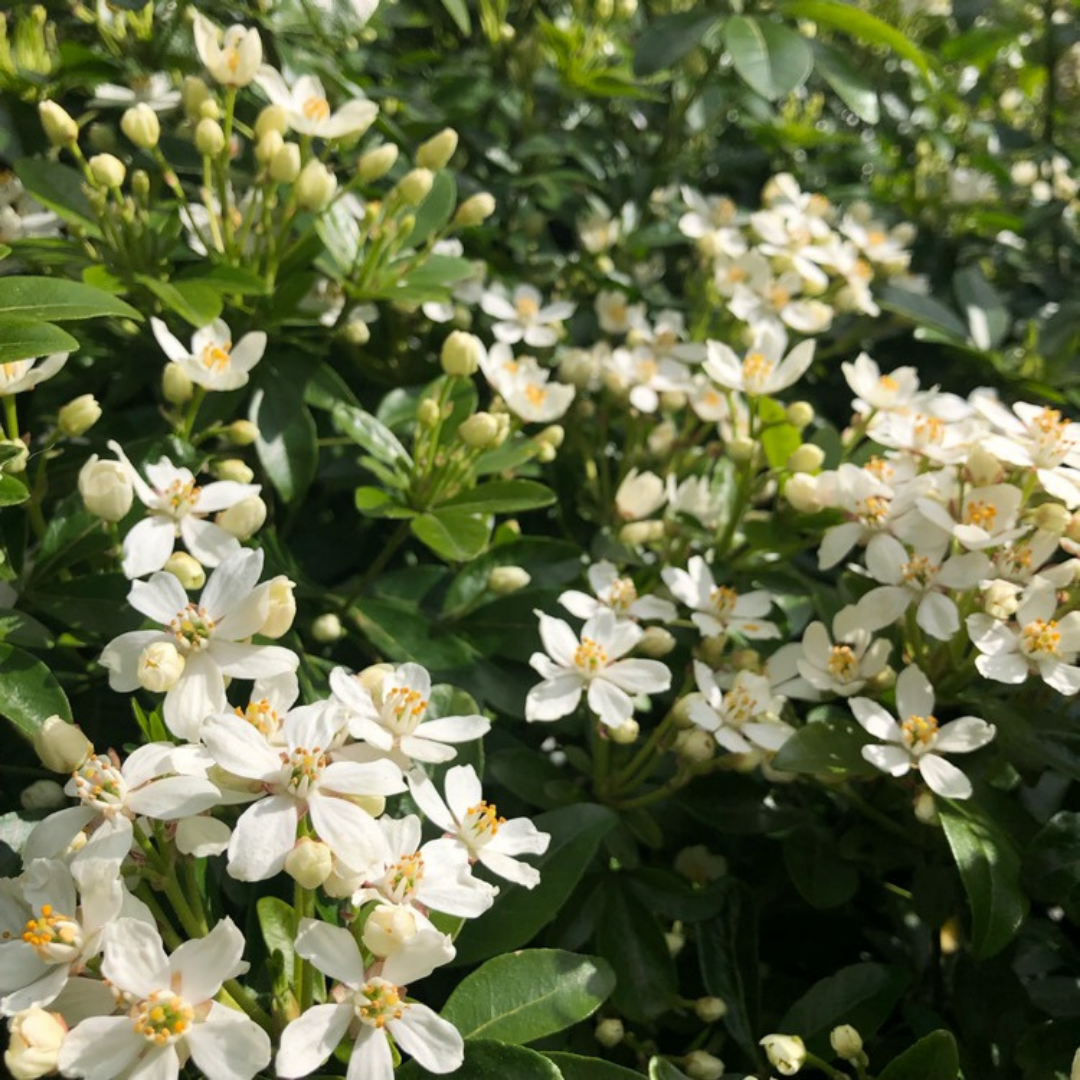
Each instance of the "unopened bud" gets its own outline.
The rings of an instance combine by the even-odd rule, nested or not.
[[[1039,505],[1034,514],[1034,523],[1038,529],[1060,537],[1066,533],[1072,516],[1069,510],[1062,503],[1050,502]]]
[[[496,202],[493,196],[487,192],[481,192],[463,201],[458,207],[453,220],[454,225],[460,228],[471,228],[479,225],[492,216],[496,208]]]
[[[674,870],[694,884],[705,885],[726,875],[728,869],[727,860],[721,855],[712,852],[703,845],[693,845],[679,851],[674,860]]]
[[[164,565],[163,570],[173,575],[187,591],[200,590],[206,582],[206,573],[201,563],[187,552],[176,551],[171,554]]]
[[[371,336],[371,330],[367,323],[361,318],[355,317],[347,320],[341,330],[341,337],[351,345],[359,347],[369,343]]]
[[[686,937],[680,922],[676,922],[673,926],[671,930],[664,933],[665,942],[671,956],[677,956],[686,945]]]
[[[78,126],[72,117],[61,106],[51,101],[44,101],[38,105],[39,115],[45,134],[53,146],[62,147],[68,146],[76,142],[79,131]]]
[[[640,735],[640,725],[635,719],[629,718],[617,727],[609,729],[608,734],[612,741],[619,745],[630,745],[637,741]]]
[[[282,142],[274,151],[273,155],[269,159],[268,171],[272,180],[277,183],[293,183],[301,174],[301,159],[298,144]]]
[[[407,207],[416,207],[425,199],[430,192],[433,185],[434,177],[432,172],[425,168],[415,168],[406,174],[397,184],[391,193],[391,197],[396,197]]]
[[[49,779],[40,779],[31,784],[20,793],[20,802],[23,809],[29,811],[58,809],[66,804],[66,798],[63,788],[56,781]]]
[[[834,1027],[830,1033],[830,1044],[837,1057],[849,1061],[861,1060],[863,1049],[863,1041],[858,1031],[851,1025],[845,1024]]]
[[[663,411],[667,413],[675,413],[686,407],[688,400],[687,396],[684,391],[676,390],[668,390],[660,393],[660,406]]]
[[[535,445],[535,452],[536,460],[542,464],[549,464],[554,461],[557,455],[557,451],[555,447],[549,443],[545,442],[537,442]]]
[[[330,612],[317,617],[313,622],[311,628],[311,634],[314,640],[322,644],[329,644],[340,640],[344,635],[344,628],[340,618],[337,614]]]
[[[815,410],[809,402],[803,401],[795,401],[786,408],[786,420],[793,426],[800,431],[806,428],[813,420],[815,416]]]
[[[690,1080],[720,1080],[724,1072],[724,1065],[721,1060],[705,1051],[701,1050],[693,1050],[683,1058],[683,1068]]]
[[[250,484],[254,477],[254,472],[245,462],[237,458],[221,459],[212,465],[211,470],[218,479],[231,481],[243,484]]]
[[[1015,583],[1000,579],[995,579],[982,586],[982,594],[983,606],[985,613],[995,619],[1003,621],[1008,620],[1018,610],[1020,602],[1021,587]]]
[[[136,199],[141,202],[145,203],[150,191],[150,178],[148,173],[142,169],[137,169],[132,172],[130,183],[131,190]]]
[[[399,151],[396,145],[387,143],[368,151],[360,157],[357,166],[357,174],[362,183],[369,183],[379,179],[388,173],[396,161]]]
[[[501,566],[493,568],[488,577],[488,589],[497,596],[509,595],[526,587],[531,581],[531,575],[520,566]]]
[[[294,593],[295,583],[283,575],[279,575],[271,580],[269,589],[270,599],[269,611],[265,622],[259,631],[262,636],[274,639],[282,637],[291,627],[295,618],[297,608]]]
[[[89,158],[88,165],[91,175],[96,183],[103,188],[116,189],[122,187],[126,174],[126,169],[122,162],[112,154],[99,154]]]
[[[58,428],[65,435],[69,437],[78,437],[85,433],[100,419],[102,412],[100,405],[92,394],[84,394],[70,401],[59,410],[58,417]]]
[[[675,425],[668,421],[664,421],[654,427],[648,436],[647,443],[650,454],[658,458],[666,458],[670,453],[678,433]]]
[[[420,929],[415,914],[407,905],[399,905],[381,904],[370,913],[364,926],[362,937],[363,942],[375,957],[382,959],[387,957],[399,950],[415,937]]]
[[[636,652],[648,658],[659,659],[669,654],[676,647],[676,641],[673,635],[663,627],[651,626],[646,628],[636,647]]]
[[[556,450],[561,447],[565,439],[565,429],[560,425],[550,425],[535,436],[535,441],[548,444]]]
[[[193,397],[193,384],[191,378],[179,363],[170,362],[165,365],[162,375],[162,392],[164,397],[170,404],[179,405],[187,403]]]
[[[445,167],[455,152],[458,144],[458,134],[454,129],[447,127],[420,145],[416,154],[416,164],[425,169],[437,171]]]
[[[158,641],[146,646],[139,655],[137,667],[137,676],[139,683],[143,688],[155,693],[166,693],[174,687],[182,675],[186,665],[185,659],[172,643]]]
[[[597,1024],[595,1030],[595,1036],[600,1045],[606,1048],[612,1048],[622,1042],[625,1036],[625,1029],[621,1019],[613,1017],[600,1020]]]
[[[220,124],[214,119],[205,116],[196,126],[194,139],[196,148],[201,155],[212,158],[219,156],[225,146],[225,136]]]
[[[78,476],[78,488],[86,509],[97,517],[113,522],[121,520],[131,508],[134,495],[133,486],[128,469],[120,462],[99,460],[94,454],[83,466]]]
[[[698,999],[695,1003],[694,1010],[697,1017],[706,1023],[713,1023],[723,1018],[728,1013],[728,1006],[723,999],[713,996],[707,996]]]
[[[378,697],[381,687],[387,675],[394,671],[394,665],[383,662],[365,668],[353,676],[361,688]],[[381,704],[381,699],[375,704]]]
[[[999,483],[1004,478],[1005,470],[1000,461],[992,454],[981,446],[976,446],[969,454],[965,463],[965,469],[973,485],[981,487]]]
[[[766,1055],[771,1065],[784,1076],[795,1075],[800,1071],[806,1059],[806,1049],[802,1039],[798,1035],[769,1034],[758,1042],[765,1050]]]
[[[279,105],[272,104],[263,108],[256,119],[254,127],[254,132],[257,139],[261,139],[271,132],[280,135],[284,135],[288,129],[288,121],[285,109]]]
[[[217,525],[241,541],[249,540],[265,522],[267,515],[267,507],[262,498],[256,495],[244,498],[237,503],[216,514],[214,520]]]
[[[296,199],[301,208],[314,212],[320,212],[329,204],[337,188],[337,180],[333,173],[319,160],[313,158],[302,170],[296,180]]]
[[[671,710],[673,720],[678,728],[687,729],[695,725],[690,716],[691,706],[696,702],[704,700],[704,696],[698,691],[694,691],[677,699]]]
[[[10,448],[11,456],[4,458],[0,465],[0,472],[16,475],[23,473],[26,469],[29,456],[29,449],[21,438],[12,439],[0,438],[0,446]]]
[[[618,535],[621,542],[628,546],[638,546],[655,542],[663,538],[665,530],[663,521],[639,521],[626,524],[620,530]]]
[[[457,429],[457,435],[466,445],[474,449],[490,449],[497,445],[499,434],[499,425],[497,420],[492,414],[485,412],[478,412],[464,421]]]
[[[183,81],[181,93],[182,101],[185,114],[190,121],[197,121],[201,115],[200,111],[203,104],[210,96],[210,91],[207,85],[201,78],[194,76],[186,76]]]
[[[157,145],[160,137],[160,123],[156,113],[147,103],[141,102],[124,112],[121,121],[121,128],[126,137],[136,146],[143,149],[152,149]]]
[[[484,350],[481,340],[474,335],[460,330],[455,330],[450,333],[444,342],[440,354],[440,363],[445,373],[454,377],[471,377],[478,369]]]
[[[728,641],[726,634],[722,633],[717,635],[711,635],[701,640],[697,652],[702,661],[714,669],[718,669],[721,665],[727,647]]]
[[[417,423],[421,426],[427,428],[433,428],[439,421],[442,414],[438,402],[432,398],[424,398],[420,402],[417,408]]]
[[[804,443],[789,455],[785,466],[794,474],[807,474],[817,472],[821,467],[825,459],[825,452],[817,445],[810,443]]]
[[[32,1007],[13,1016],[9,1021],[8,1047],[4,1054],[3,1061],[12,1080],[34,1080],[57,1072],[60,1051],[69,1029],[61,1014],[36,1007]]]
[[[755,649],[744,647],[733,651],[730,658],[731,664],[736,671],[748,671],[759,673],[762,669],[762,661],[761,654]]]
[[[615,505],[618,515],[625,521],[636,521],[648,517],[665,503],[667,496],[664,481],[657,475],[651,472],[639,472],[632,470],[621,483],[615,495]]]
[[[220,107],[217,101],[211,97],[202,102],[199,108],[197,119],[208,119],[216,121],[220,120],[222,115]]]
[[[685,762],[692,765],[703,763],[712,759],[716,750],[716,743],[712,736],[704,730],[695,726],[679,732],[675,738],[674,749],[677,756]]]
[[[249,420],[235,420],[227,429],[228,440],[234,445],[242,447],[253,444],[259,437],[260,432],[256,424]]]
[[[736,436],[727,443],[727,455],[734,462],[740,464],[751,461],[757,451],[757,443],[751,438],[744,436]]]
[[[259,138],[254,149],[254,155],[257,162],[264,166],[269,167],[277,153],[286,145],[283,137],[279,132],[271,130]],[[299,158],[297,155],[296,164],[297,174],[299,170]]]
[[[922,791],[916,797],[913,804],[914,815],[920,823],[934,828],[940,825],[940,816],[934,796],[931,791]]]
[[[807,473],[797,472],[788,479],[783,488],[783,495],[790,505],[796,510],[802,513],[815,513],[821,509],[822,505],[818,492],[817,478]]]
[[[304,889],[313,890],[323,885],[331,873],[333,861],[332,851],[324,842],[308,837],[301,837],[286,857],[283,867],[288,875]]]

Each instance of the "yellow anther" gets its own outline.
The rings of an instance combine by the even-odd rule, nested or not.
[[[514,306],[519,316],[524,322],[535,318],[538,314],[540,309],[539,305],[535,299],[526,295],[518,297],[514,302]]]
[[[201,363],[209,370],[224,372],[228,368],[230,361],[231,341],[222,344],[210,343],[203,347],[201,354]]]
[[[607,665],[608,659],[606,651],[594,640],[584,636],[574,653],[574,664],[578,669],[588,672],[595,672]]]
[[[715,586],[710,589],[709,600],[719,618],[729,618],[734,612],[738,597],[737,590],[728,586]]]
[[[850,645],[840,644],[832,647],[827,664],[829,673],[839,682],[848,682],[858,674],[858,661]]]
[[[612,608],[625,613],[638,597],[636,588],[631,578],[619,578],[612,585],[609,592],[609,601]]]
[[[1058,656],[1061,637],[1056,620],[1046,620],[1036,619],[1023,627],[1021,634],[1021,646],[1023,651],[1030,655],[1039,655],[1053,657]]]
[[[916,744],[927,746],[933,742],[938,732],[938,722],[935,717],[931,715],[925,717],[913,714],[906,719],[902,725],[902,731],[905,743],[911,748]]]
[[[879,386],[883,389],[891,392],[899,389],[899,382],[892,376],[888,374],[882,374],[878,379]]]
[[[533,384],[529,384],[524,388],[524,393],[529,402],[533,405],[538,407],[544,403],[547,397],[547,388]]]
[[[773,370],[775,365],[759,352],[752,352],[745,357],[742,366],[743,381],[748,387],[765,381]]]
[[[997,508],[991,503],[978,500],[972,500],[965,505],[964,518],[966,524],[973,525],[988,531],[992,530],[997,514]]]
[[[307,119],[315,121],[321,121],[325,120],[330,116],[331,110],[328,102],[325,98],[314,96],[306,99],[302,106],[302,113]]]

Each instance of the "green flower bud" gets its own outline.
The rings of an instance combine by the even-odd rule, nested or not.
[[[126,168],[120,160],[111,154],[99,154],[90,158],[88,164],[90,172],[95,182],[103,188],[118,189],[122,186],[126,175]]]
[[[254,127],[254,132],[257,139],[261,139],[271,132],[283,135],[288,131],[288,121],[285,109],[281,106],[271,104],[262,109],[257,118]]]
[[[396,161],[399,151],[396,145],[387,143],[368,151],[360,157],[357,166],[357,174],[362,183],[369,183],[379,179],[388,173]]]
[[[456,377],[471,377],[478,369],[480,360],[484,353],[484,346],[478,337],[463,331],[453,331],[444,341],[440,355],[441,366],[448,375]]]
[[[396,196],[405,206],[412,207],[418,206],[427,196],[431,190],[434,180],[433,172],[424,168],[416,168],[407,173],[398,183],[391,193],[392,197]]]
[[[445,167],[455,152],[458,144],[458,136],[455,130],[447,127],[425,142],[418,148],[416,156],[416,164],[422,168],[436,171]]]
[[[253,444],[259,438],[259,429],[251,420],[237,420],[232,423],[227,430],[229,441],[236,446],[245,446]]]
[[[193,395],[193,384],[189,376],[180,364],[174,362],[170,362],[165,365],[162,376],[162,392],[166,401],[174,405],[182,405],[189,401]]]
[[[144,149],[152,149],[157,145],[160,137],[160,123],[157,115],[151,107],[145,103],[140,103],[125,111],[121,120],[121,128],[127,138],[138,147]]]
[[[300,151],[297,144],[283,142],[275,151],[269,162],[269,174],[272,180],[277,183],[293,183],[300,175]]]
[[[205,157],[214,158],[221,154],[225,146],[225,135],[219,123],[214,119],[207,117],[199,121],[196,127],[194,139],[198,152]]]
[[[51,101],[44,101],[39,104],[39,117],[46,135],[52,145],[58,147],[68,146],[76,142],[79,132],[78,125],[74,120],[61,106]]]
[[[333,173],[317,159],[312,159],[301,171],[296,181],[296,195],[298,204],[304,209],[314,212],[320,212],[329,204],[337,188],[337,180]]]
[[[58,427],[63,434],[69,437],[78,437],[85,433],[100,419],[102,412],[100,405],[92,394],[84,394],[70,401],[59,410],[58,417]]]

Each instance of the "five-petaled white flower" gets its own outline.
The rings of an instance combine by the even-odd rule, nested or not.
[[[719,686],[715,676],[704,663],[694,661],[695,677],[701,697],[690,701],[689,716],[693,723],[712,734],[718,744],[732,753],[746,754],[756,748],[776,752],[793,732],[794,728],[776,718],[781,703],[774,698],[769,678],[746,671],[738,671],[726,693]]]
[[[0,364],[0,397],[5,397],[33,389],[39,384],[57,373],[64,365],[68,358],[69,353],[55,353],[43,358],[25,359]]]
[[[197,53],[212,77],[220,84],[231,87],[241,87],[250,84],[258,72],[262,59],[262,44],[257,30],[234,24],[222,33],[216,25],[195,10],[194,15],[194,36]]]
[[[896,699],[899,722],[879,704],[867,698],[853,698],[849,704],[861,727],[886,745],[871,744],[862,747],[862,756],[877,768],[896,777],[904,776],[910,769],[917,769],[930,789],[944,798],[967,799],[972,793],[971,783],[961,771],[942,757],[942,753],[965,753],[974,751],[989,743],[994,738],[995,728],[977,717],[965,716],[940,726],[934,715],[934,692],[929,680],[918,667],[910,665],[899,675],[896,685]]]
[[[262,65],[255,80],[273,104],[284,109],[290,128],[298,134],[326,139],[333,139],[362,134],[370,127],[378,113],[378,107],[372,102],[365,99],[356,99],[348,102],[335,111],[331,109],[321,82],[317,77],[306,75],[299,77],[290,88],[280,73],[270,65]]]
[[[863,625],[856,606],[850,605],[838,613],[833,621],[834,645],[823,623],[815,621],[807,626],[801,644],[802,654],[797,663],[797,669],[802,678],[817,691],[847,697],[857,693],[873,678],[884,670],[892,644],[885,639],[873,640],[871,632]]]
[[[691,619],[703,637],[735,632],[750,640],[765,640],[779,637],[779,631],[775,624],[762,618],[773,604],[768,592],[761,590],[740,594],[732,587],[717,585],[704,559],[700,556],[692,556],[686,570],[670,567],[662,569],[662,578],[676,599],[691,609]]]
[[[550,371],[540,366],[533,356],[514,356],[509,345],[499,342],[481,356],[480,366],[490,384],[504,399],[509,409],[526,423],[548,423],[563,417],[575,396],[575,387],[550,380]]]
[[[499,342],[512,345],[522,341],[532,348],[552,347],[558,342],[562,322],[574,313],[576,306],[573,302],[557,302],[544,306],[542,294],[533,285],[519,284],[510,295],[505,287],[496,283],[482,295],[480,305],[484,312],[498,321],[492,326],[492,333]]]
[[[170,361],[178,364],[195,385],[211,391],[227,391],[237,389],[247,384],[250,372],[263,357],[268,337],[263,331],[254,331],[246,334],[234,345],[229,327],[222,319],[216,319],[211,324],[196,331],[192,337],[190,349],[184,347],[159,318],[151,318],[151,325],[156,339]]]
[[[605,610],[610,610],[619,617],[645,621],[656,620],[670,622],[675,619],[677,612],[675,606],[670,601],[650,595],[639,596],[632,578],[620,576],[615,565],[605,560],[589,565],[587,577],[593,596],[578,590],[569,590],[558,596],[558,603],[576,617],[587,620]]]
[[[741,360],[728,345],[714,341],[707,342],[707,357],[703,365],[705,372],[718,384],[732,390],[737,390],[752,396],[771,395],[789,387],[800,379],[813,362],[814,346],[813,341],[805,341],[796,346],[785,356],[786,334],[768,325],[758,331],[745,357]]]

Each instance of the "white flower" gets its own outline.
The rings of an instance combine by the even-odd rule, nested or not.
[[[37,385],[56,374],[64,365],[68,358],[69,353],[56,353],[43,358],[28,359],[0,363],[0,397],[5,397],[34,389]]]
[[[716,584],[707,564],[701,556],[692,556],[686,570],[670,567],[662,569],[662,578],[675,598],[692,610],[691,619],[703,637],[735,632],[750,640],[765,640],[779,637],[779,631],[775,624],[762,618],[772,606],[771,596],[763,590],[740,594],[733,588]]]
[[[509,409],[525,422],[536,423],[549,423],[562,417],[570,406],[575,394],[574,387],[550,381],[550,372],[538,364],[535,358],[528,356],[514,357],[508,344],[499,343],[480,358],[480,366],[490,384],[504,399]]]
[[[533,348],[551,347],[557,343],[562,322],[574,313],[576,304],[564,301],[544,306],[542,294],[533,286],[526,284],[518,285],[510,295],[504,286],[495,283],[481,296],[480,305],[485,313],[497,320],[491,329],[498,342],[511,345],[521,341]]]
[[[270,1063],[271,1047],[268,1035],[244,1014],[213,1001],[225,981],[245,971],[243,936],[229,918],[220,921],[207,936],[182,944],[167,958],[155,927],[125,917],[106,928],[102,972],[117,992],[126,995],[126,1015],[93,1017],[82,1021],[69,1032],[58,1058],[63,1075],[103,1080],[118,1076],[175,1077],[189,1054],[197,1068],[211,1080],[248,1080]]]
[[[536,869],[513,858],[523,854],[543,854],[548,848],[550,836],[537,830],[528,818],[508,820],[499,817],[496,806],[484,800],[480,782],[472,766],[456,766],[447,771],[445,782],[445,803],[430,779],[417,769],[408,775],[410,791],[417,804],[429,819],[446,832],[450,842],[460,846],[471,860],[478,860],[494,874],[530,889],[540,882],[540,874]]]
[[[841,367],[848,385],[856,396],[853,405],[855,411],[860,413],[901,410],[911,405],[919,392],[919,380],[917,370],[912,367],[900,367],[887,374],[882,374],[876,362],[866,353],[861,353],[853,363],[843,363]]]
[[[634,708],[631,695],[661,693],[671,686],[671,672],[662,662],[645,659],[620,659],[641,640],[643,632],[635,623],[617,620],[613,612],[605,609],[585,623],[579,640],[567,623],[538,611],[541,637],[548,655],[538,652],[531,655],[530,664],[545,680],[529,691],[526,703],[526,721],[550,721],[568,715],[577,708],[582,694],[586,690],[589,708],[609,727],[618,728],[632,718]]]
[[[965,753],[977,750],[991,741],[995,733],[995,727],[973,716],[965,716],[941,726],[933,715],[934,695],[930,682],[919,668],[913,665],[904,669],[897,679],[896,696],[899,723],[881,705],[867,698],[853,698],[849,704],[861,727],[886,744],[863,746],[861,755],[877,768],[896,777],[904,776],[910,769],[917,769],[930,789],[944,798],[967,799],[972,793],[971,783],[962,772],[942,757],[942,753]]]
[[[637,468],[632,468],[623,479],[615,495],[615,508],[620,517],[627,521],[637,521],[648,517],[665,504],[667,498],[664,481],[653,472],[639,472]]]
[[[421,1003],[406,1000],[405,988],[367,971],[357,943],[348,930],[304,918],[295,945],[297,953],[335,981],[328,1004],[315,1005],[285,1028],[275,1062],[277,1075],[287,1080],[308,1075],[324,1062],[347,1035],[354,1040],[348,1069],[354,1080],[393,1080],[394,1068],[389,1038],[428,1071],[440,1074],[455,1071],[464,1060],[463,1040],[455,1028]]]
[[[263,331],[254,331],[244,335],[234,346],[230,329],[222,319],[216,319],[211,324],[196,331],[192,337],[190,350],[184,347],[159,318],[151,318],[151,325],[156,339],[170,361],[178,363],[194,384],[212,391],[225,391],[237,389],[247,384],[250,372],[264,355],[268,336]]]
[[[632,304],[628,303],[626,295],[622,290],[599,290],[594,302],[594,306],[601,329],[608,334],[624,334],[635,328],[643,328],[647,325],[645,320],[646,312],[644,303]]]
[[[181,92],[173,87],[172,79],[166,72],[156,72],[133,80],[130,86],[124,86],[108,83],[101,83],[94,87],[94,95],[88,104],[90,108],[128,108],[141,103],[158,112],[166,112],[178,106],[181,100]]]
[[[785,356],[786,334],[767,326],[757,333],[751,346],[744,359],[740,361],[732,349],[721,342],[707,341],[707,357],[703,365],[706,373],[721,386],[755,396],[776,393],[793,385],[807,370],[813,361],[814,345],[813,341],[805,341],[796,346]]]
[[[694,661],[695,678],[702,697],[690,701],[689,717],[699,727],[712,734],[718,744],[730,752],[744,754],[756,748],[776,752],[794,731],[789,725],[774,718],[766,719],[766,714],[777,714],[780,704],[773,696],[770,681],[767,677],[747,671],[738,671],[726,694],[721,690],[712,672],[699,661]]]
[[[319,78],[308,75],[300,76],[290,88],[277,70],[268,65],[263,65],[254,79],[272,103],[284,109],[291,129],[298,134],[326,139],[334,139],[361,134],[369,129],[378,113],[378,107],[372,102],[362,98],[349,101],[336,111],[332,111]]]
[[[615,565],[605,560],[592,564],[586,573],[593,596],[577,590],[568,590],[560,595],[557,602],[575,616],[586,621],[604,610],[610,610],[618,617],[644,621],[657,620],[672,622],[676,618],[677,610],[671,602],[654,596],[639,596],[632,578],[620,576]]]
[[[797,670],[804,680],[818,691],[847,697],[857,693],[873,678],[885,668],[891,647],[890,641],[881,639],[873,641],[871,632],[861,623],[859,612],[853,605],[839,611],[833,622],[834,645],[823,623],[814,621],[807,627],[802,640],[802,656],[797,662]]]
[[[965,490],[953,504],[954,515],[946,507],[931,499],[924,498],[917,501],[918,510],[929,523],[939,529],[947,536],[952,536],[970,550],[981,550],[1014,540],[1027,530],[1016,525],[1023,498],[1021,489],[1009,484],[995,484]]]
[[[224,31],[224,41],[218,27],[195,10],[194,15],[194,36],[197,53],[212,77],[220,84],[231,87],[241,87],[250,84],[258,72],[262,59],[262,44],[257,30],[236,24]]]
[[[271,604],[271,581],[258,585],[263,563],[263,552],[241,549],[226,557],[211,575],[197,603],[191,600],[174,575],[158,571],[147,581],[134,581],[128,596],[129,603],[147,617],[161,624],[162,630],[138,631],[122,634],[107,645],[98,661],[110,671],[110,687],[126,694],[139,687],[138,666],[142,650],[156,641],[170,641],[185,659],[183,674],[165,696],[163,711],[166,726],[181,739],[196,740],[201,723],[208,715],[226,710],[225,677],[256,679],[296,670],[299,662],[295,653],[281,647],[252,644],[247,640],[265,625]]]
[[[404,769],[413,761],[446,762],[456,757],[455,744],[479,739],[490,730],[490,722],[481,715],[451,716],[425,720],[431,694],[430,674],[421,665],[406,663],[387,673],[373,691],[368,690],[342,667],[334,668],[329,679],[334,698],[349,714],[349,731],[354,738],[361,739]]]

